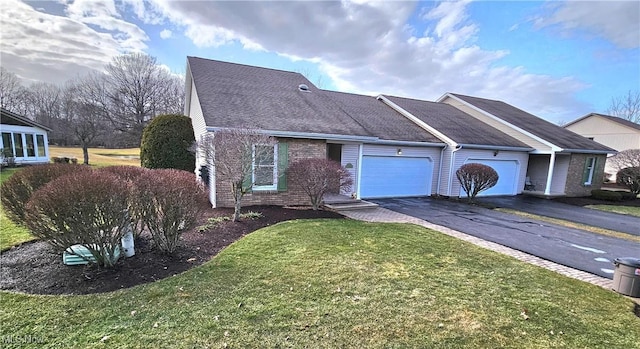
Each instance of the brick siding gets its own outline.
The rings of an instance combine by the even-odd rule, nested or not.
[[[591,190],[600,189],[603,182],[604,170],[606,159],[606,155],[585,154],[572,154],[571,157],[567,175],[567,179],[565,187],[565,194],[572,197],[589,196],[591,195]],[[596,167],[591,185],[584,185],[583,181],[583,177],[585,162],[588,157],[596,157]]]
[[[310,205],[309,197],[301,190],[293,185],[287,179],[287,190],[281,192],[275,191],[258,191],[245,194],[242,199],[242,206],[261,205],[276,205],[280,206],[291,205]],[[287,166],[299,160],[309,158],[326,158],[326,142],[322,140],[298,139],[282,138],[277,141],[288,143],[288,164]],[[218,207],[234,207],[234,202],[229,181],[217,181],[216,186],[216,202]]]

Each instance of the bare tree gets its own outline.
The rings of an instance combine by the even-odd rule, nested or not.
[[[243,196],[251,190],[254,184],[260,181],[261,174],[258,169],[254,174],[254,164],[270,164],[274,166],[274,146],[276,142],[274,138],[254,130],[242,129],[228,129],[205,135],[198,145],[198,150],[200,157],[205,159],[205,163],[213,169],[217,181],[229,184],[234,200],[234,211],[233,222],[239,219]]]
[[[21,114],[26,114],[24,109],[26,105],[25,101],[27,92],[17,75],[7,70],[3,67],[0,67],[0,107],[1,107],[7,110]]]
[[[618,171],[622,169],[632,167],[636,167],[640,168],[640,149],[629,149],[620,152],[614,156],[607,159],[607,160],[614,169]]]
[[[170,103],[168,93],[179,94],[182,99],[184,94],[183,89],[175,89],[174,77],[164,68],[159,65],[154,57],[140,53],[116,56],[106,67],[107,74],[106,79],[108,87],[107,91],[111,106],[109,116],[117,130],[127,133],[139,144],[144,127],[156,115],[178,112],[182,113],[181,108],[180,110]]]
[[[106,80],[103,75],[96,73],[91,73],[67,85],[67,93],[75,96],[73,104],[69,106],[70,118],[71,127],[74,135],[82,147],[83,151],[83,163],[89,165],[89,156],[88,149],[99,135],[105,131],[109,110]]]
[[[611,115],[613,115],[636,123],[640,123],[640,91],[633,91],[629,90],[626,95],[616,98],[612,98],[610,106],[607,112]]]
[[[30,114],[35,121],[48,127],[52,127],[53,120],[60,118],[61,108],[62,89],[57,85],[44,82],[37,82],[28,87],[28,93],[29,109],[31,110]]]

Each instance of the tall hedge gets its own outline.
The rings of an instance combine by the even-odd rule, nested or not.
[[[191,119],[183,115],[170,114],[158,116],[151,121],[144,130],[142,137],[140,158],[142,166],[148,168],[165,168],[178,169],[193,172],[195,168],[195,156],[191,149],[195,140]]]

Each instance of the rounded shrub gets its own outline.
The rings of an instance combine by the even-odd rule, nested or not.
[[[131,192],[130,185],[115,175],[102,171],[82,171],[57,178],[50,182],[33,194],[26,207],[27,226],[35,236],[50,243],[59,253],[76,244],[80,244],[89,250],[100,267],[113,267],[117,261],[116,252],[130,223],[127,213]]]
[[[195,140],[191,119],[183,115],[170,114],[155,117],[147,126],[143,132],[140,151],[141,165],[146,168],[165,168],[178,169],[193,172],[195,168],[195,156],[191,149]]]
[[[469,202],[472,202],[475,197],[481,192],[490,188],[496,185],[499,179],[498,173],[490,166],[478,163],[469,163],[463,165],[456,171],[456,175],[463,189],[467,195]]]
[[[140,176],[151,170],[140,167],[123,165],[121,166],[110,166],[101,168],[97,170],[113,174],[122,180],[127,182],[135,193],[137,182]],[[129,217],[131,221],[131,227],[135,238],[139,237],[143,232],[145,227],[142,218],[142,207],[138,201],[136,195],[132,195],[132,199],[129,208]]]
[[[620,170],[616,175],[616,180],[617,184],[623,185],[629,189],[631,193],[636,195],[640,194],[640,167],[628,167]]]
[[[3,183],[0,189],[1,193],[1,201],[7,217],[16,224],[24,225],[25,217],[25,207],[33,193],[56,178],[73,173],[92,171],[87,166],[63,164],[57,164],[47,164],[27,167],[15,173]]]
[[[137,201],[141,208],[143,222],[151,234],[157,248],[166,253],[172,253],[177,249],[180,233],[195,226],[199,214],[206,204],[207,200],[203,185],[197,181],[194,174],[186,171],[169,169],[150,170],[138,178],[136,189]]]

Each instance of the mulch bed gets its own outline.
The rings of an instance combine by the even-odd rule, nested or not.
[[[171,257],[155,251],[149,237],[143,236],[135,241],[135,256],[128,258],[121,258],[114,269],[101,269],[91,265],[79,266],[67,266],[63,264],[61,254],[55,253],[49,245],[44,242],[34,242],[22,244],[1,253],[0,258],[0,289],[35,294],[87,294],[113,291],[159,280],[185,271],[209,260],[225,247],[247,234],[264,227],[287,220],[317,218],[344,218],[340,214],[330,211],[315,211],[304,208],[287,208],[272,206],[254,206],[243,208],[243,212],[260,212],[263,217],[256,219],[247,219],[237,222],[226,221],[205,232],[199,232],[195,229],[182,233],[180,248]],[[233,213],[232,209],[208,209],[199,220],[201,226],[209,217],[229,216]]]

